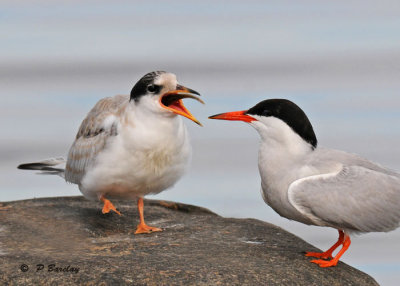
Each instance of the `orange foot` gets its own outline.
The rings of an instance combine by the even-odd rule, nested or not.
[[[317,264],[321,267],[329,267],[336,266],[341,256],[346,252],[349,247],[351,243],[350,237],[341,230],[339,230],[339,238],[337,242],[328,250],[327,251],[322,253],[308,252],[307,251],[306,256],[311,256],[326,259],[330,258],[332,259],[330,260],[323,260],[321,259],[313,260],[310,262]],[[332,253],[339,245],[343,245],[340,251],[338,252],[334,258],[331,258],[332,257]]]
[[[162,231],[162,229],[154,227],[149,227],[151,226],[146,225],[144,218],[143,210],[144,208],[143,198],[139,198],[137,203],[138,207],[139,214],[140,218],[140,222],[136,229],[135,234],[146,233],[150,233],[155,232]]]
[[[119,215],[121,215],[121,214],[109,200],[104,198],[105,197],[101,197],[100,199],[104,204],[102,211],[103,214],[110,213],[108,212],[113,211],[115,212]]]
[[[321,253],[315,252],[306,252],[305,256],[312,257],[320,258],[325,259],[333,259],[332,254],[338,247],[344,243],[345,235],[343,231],[341,230],[339,230],[339,236],[338,240],[331,248],[326,251]]]
[[[331,259],[333,258],[331,254],[332,253],[322,252],[323,253],[315,252],[306,252],[305,256],[309,257],[313,257],[325,259]]]
[[[157,232],[161,232],[162,230],[161,228],[153,227],[149,226],[145,224],[139,224],[134,234],[148,233]]]
[[[319,266],[324,268],[329,267],[336,266],[338,262],[338,260],[337,259],[333,259],[328,261],[324,260],[312,260],[311,262],[319,265]]]

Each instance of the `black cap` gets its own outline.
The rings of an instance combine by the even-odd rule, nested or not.
[[[131,91],[130,96],[130,100],[134,100],[136,101],[142,96],[146,95],[148,92],[147,90],[148,86],[155,82],[153,81],[162,74],[167,73],[164,71],[154,71],[149,73],[148,73],[141,78],[134,86]]]
[[[294,103],[289,100],[283,99],[269,99],[261,102],[256,105],[248,110],[245,114],[263,116],[267,117],[272,116],[280,119],[286,123],[290,127],[301,137],[307,142],[312,145],[313,149],[317,147],[317,139],[312,126],[307,116],[301,108]]]

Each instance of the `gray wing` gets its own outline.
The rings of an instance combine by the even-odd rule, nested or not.
[[[304,215],[311,219],[318,225],[322,225],[329,226],[349,231],[360,232],[390,231],[398,227],[400,220],[400,176],[391,172],[383,172],[368,168],[364,166],[346,166],[345,164],[339,172],[316,175],[297,180],[290,185],[288,192],[289,199],[292,205]]]
[[[95,161],[96,157],[105,147],[110,139],[118,134],[118,128],[122,112],[126,109],[124,109],[129,100],[129,96],[121,95],[117,95],[117,96],[105,98],[99,101],[88,114],[81,124],[75,140],[70,148],[66,165],[65,174],[65,180],[72,183],[80,184],[82,178],[85,174],[89,166]]]

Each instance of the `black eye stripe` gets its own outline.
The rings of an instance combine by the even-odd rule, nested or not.
[[[159,85],[151,84],[147,86],[147,91],[151,93],[159,93],[159,91],[160,91],[162,87]]]
[[[143,76],[134,86],[131,91],[130,98],[132,100],[138,101],[141,97],[149,93],[148,88],[148,86],[152,84],[154,85],[154,81],[161,75],[165,73],[164,71],[159,71],[155,72],[151,72]],[[161,88],[159,90],[154,92],[158,92],[162,89]]]

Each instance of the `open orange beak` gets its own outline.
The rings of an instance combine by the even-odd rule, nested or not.
[[[183,116],[193,121],[199,125],[202,126],[202,125],[186,108],[183,104],[182,98],[191,98],[196,100],[203,104],[205,103],[199,98],[193,95],[200,95],[199,93],[193,90],[177,84],[176,90],[171,91],[164,94],[160,96],[159,102],[162,107],[175,113]]]
[[[258,120],[246,114],[247,110],[242,110],[244,111],[238,111],[223,113],[211,116],[208,118],[211,119],[227,120],[236,121],[243,121],[249,123],[253,121],[254,121]]]

